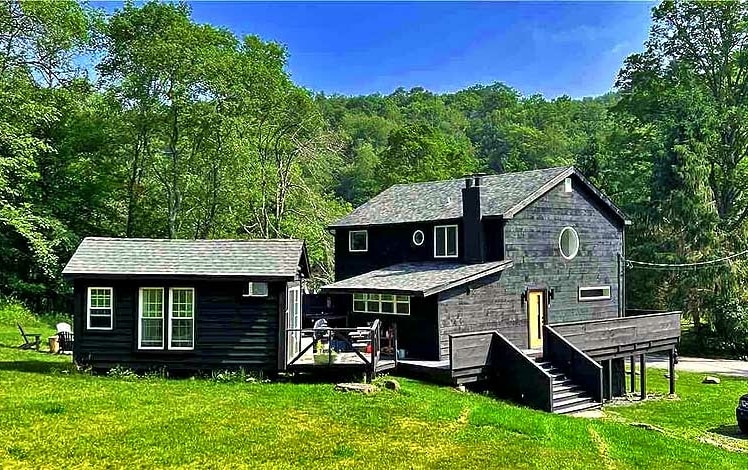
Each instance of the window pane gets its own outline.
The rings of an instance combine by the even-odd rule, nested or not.
[[[451,227],[447,229],[447,245],[446,254],[449,256],[453,256],[457,255],[457,227]]]
[[[172,289],[172,306],[171,313],[173,318],[182,317],[191,318],[193,315],[193,289]]]
[[[409,302],[409,297],[407,296],[402,295],[398,295],[397,297],[397,301],[400,302]]]
[[[174,319],[172,322],[171,343],[171,347],[193,347],[192,335],[193,333],[193,319]]]
[[[89,328],[106,328],[108,329],[112,327],[112,320],[108,310],[105,311],[105,315],[94,315],[95,310],[92,310],[92,313],[89,318]]]
[[[401,303],[399,301],[396,305],[396,312],[399,314],[409,314],[410,312],[410,308],[409,310],[410,304],[408,303]]]
[[[366,303],[363,301],[354,301],[354,311],[360,312],[364,312],[366,309]]]
[[[142,303],[141,310],[143,318],[161,318],[163,315],[163,289],[144,289],[141,291]]]
[[[367,243],[368,233],[365,231],[353,231],[349,233],[350,241],[350,251],[367,251]]]
[[[365,294],[356,293],[358,294],[353,294],[354,301],[355,300],[365,300]]]
[[[382,301],[381,305],[382,313],[394,313],[394,303],[391,301]]]
[[[143,318],[141,321],[141,347],[162,347],[163,343],[163,319]]]
[[[437,227],[435,230],[435,252],[436,256],[446,256],[446,229],[443,227]]]
[[[107,289],[91,289],[90,294],[90,308],[111,308],[111,290]]]
[[[371,312],[378,312],[380,311],[379,306],[380,304],[378,299],[376,300],[372,300],[370,299],[366,304],[366,311]]]

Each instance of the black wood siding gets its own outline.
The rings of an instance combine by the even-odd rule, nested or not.
[[[112,280],[100,279],[96,280],[76,280],[74,284],[75,298],[75,359],[98,369],[107,369],[119,365],[136,369],[146,369],[164,366],[171,369],[200,369],[204,370],[243,367],[249,370],[275,371],[278,367],[279,349],[279,313],[285,302],[286,282],[270,282],[268,298],[242,297],[249,280],[233,281],[162,281]],[[139,287],[165,287],[165,302],[168,302],[168,287],[193,287],[195,291],[195,348],[189,351],[152,350],[140,351],[137,347],[138,291]],[[88,286],[114,288],[114,328],[110,331],[86,329],[86,299]],[[165,315],[168,319],[168,304]]]
[[[440,353],[442,358],[448,357],[449,335],[453,334],[495,329],[520,348],[528,348],[528,333],[526,303],[522,299],[522,294],[528,289],[553,289],[554,297],[549,303],[547,322],[554,323],[615,317],[619,315],[619,255],[622,249],[622,226],[608,218],[607,213],[595,201],[594,197],[576,184],[572,193],[564,193],[561,184],[510,219],[505,221],[503,229],[495,221],[483,220],[488,233],[493,233],[495,238],[487,237],[489,252],[493,257],[500,257],[500,250],[495,249],[496,241],[504,237],[506,258],[514,261],[514,266],[499,274],[439,294]],[[572,260],[565,260],[560,253],[558,241],[561,230],[568,225],[574,227],[580,238],[579,254]],[[611,285],[611,300],[579,302],[578,295],[579,286]]]
[[[514,267],[507,270],[502,281],[508,291],[517,299],[526,288],[540,287],[553,289],[554,297],[550,302],[547,320],[549,324],[582,320],[599,319],[619,316],[619,282],[620,264],[619,257],[622,252],[622,225],[610,219],[595,197],[582,188],[581,184],[575,184],[572,193],[564,193],[562,183],[512,218],[506,221],[504,230],[506,258],[514,261]],[[580,241],[579,252],[573,260],[566,260],[561,256],[558,242],[561,231],[565,226],[571,226],[577,231]],[[611,285],[611,300],[579,302],[578,297],[578,287]]]

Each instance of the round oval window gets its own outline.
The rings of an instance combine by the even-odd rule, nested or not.
[[[559,245],[561,254],[565,259],[570,260],[574,258],[578,254],[579,244],[579,238],[577,232],[571,227],[565,227],[561,232],[559,239]]]
[[[413,234],[412,239],[413,243],[417,246],[421,246],[424,242],[425,238],[423,231],[419,230],[416,230]]]

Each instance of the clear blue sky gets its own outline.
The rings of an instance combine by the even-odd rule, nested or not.
[[[195,21],[228,28],[238,35],[254,34],[287,45],[290,56],[288,69],[296,83],[316,91],[346,94],[390,93],[398,87],[422,87],[437,92],[453,91],[479,83],[503,82],[527,94],[540,93],[550,98],[565,94],[575,97],[599,95],[611,90],[617,73],[627,55],[642,49],[650,24],[651,2],[595,3],[591,2],[459,3],[282,3],[190,2]],[[111,11],[122,3],[108,3],[103,6]]]

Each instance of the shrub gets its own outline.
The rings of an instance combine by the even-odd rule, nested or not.
[[[706,331],[702,332],[702,345],[708,350],[712,350],[732,356],[738,356],[742,357],[748,355],[748,305],[737,296],[724,295],[715,297],[710,308],[710,319]]]

